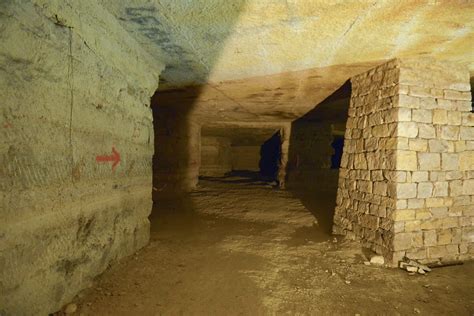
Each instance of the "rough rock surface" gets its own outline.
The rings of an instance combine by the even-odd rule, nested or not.
[[[158,85],[158,77],[163,65],[151,58],[105,9],[93,1],[39,1],[1,1],[0,6],[0,97],[2,101],[0,135],[0,274],[0,314],[31,315],[47,314],[58,310],[114,260],[130,254],[146,244],[149,237],[149,222],[147,217],[151,209],[151,157],[153,153],[153,129],[149,99]]]

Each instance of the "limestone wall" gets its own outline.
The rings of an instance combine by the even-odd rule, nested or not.
[[[152,61],[120,26],[95,0],[79,1],[1,1],[0,6],[0,97],[2,101],[0,124],[0,301],[0,315],[44,315],[56,311],[115,260],[132,253],[147,243],[149,234],[149,223],[147,217],[151,209],[153,134],[152,118],[149,106],[150,98],[157,86],[162,65]]]
[[[334,232],[361,240],[364,245],[385,256],[393,264],[405,256],[425,262],[472,258],[474,254],[474,180],[474,168],[473,115],[470,111],[469,73],[464,68],[431,60],[393,60],[370,71],[352,78],[352,94],[346,130],[344,151],[340,173],[336,212],[334,220]]]
[[[261,146],[249,145],[247,146],[232,146],[232,170],[240,170],[259,171],[260,152]]]
[[[199,172],[201,176],[218,177],[224,176],[228,171],[229,173],[232,169],[231,144],[230,139],[223,137],[202,137],[201,142],[201,164]]]

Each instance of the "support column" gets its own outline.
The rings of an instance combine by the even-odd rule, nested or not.
[[[231,151],[231,142],[229,138],[223,137],[202,137],[201,144],[201,163],[199,175],[202,176],[217,177],[221,177],[232,170]]]
[[[289,157],[290,138],[291,134],[291,123],[287,124],[280,129],[281,149],[281,154],[278,173],[278,179],[280,189],[285,189],[286,185],[287,172],[287,168]]]
[[[201,127],[198,123],[191,119],[191,116],[184,110],[177,107],[167,106],[169,107],[156,107],[154,112],[155,130],[155,153],[153,161],[154,183],[154,196],[161,193],[172,194],[176,194],[194,189],[198,182],[199,170],[201,159]]]
[[[472,259],[474,255],[474,116],[471,112],[469,76],[468,70],[458,66],[427,60],[401,60],[397,59],[352,78],[352,94],[345,136],[345,144],[339,176],[339,186],[334,221],[334,232],[361,241],[363,245],[384,256],[394,266],[405,256],[426,263],[438,261]]]

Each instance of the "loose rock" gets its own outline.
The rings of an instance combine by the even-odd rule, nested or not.
[[[370,259],[370,263],[376,265],[383,265],[384,263],[384,257],[379,255],[375,256],[374,256]]]
[[[77,310],[77,305],[73,303],[69,304],[68,304],[64,310],[64,313],[67,314],[72,314],[76,312]]]

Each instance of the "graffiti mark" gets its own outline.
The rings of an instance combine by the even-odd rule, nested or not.
[[[112,147],[112,155],[106,155],[96,156],[96,162],[113,162],[112,167],[112,171],[115,171],[115,169],[120,162],[121,160],[119,152],[114,148],[116,147]]]

